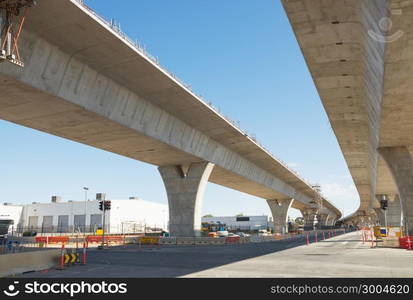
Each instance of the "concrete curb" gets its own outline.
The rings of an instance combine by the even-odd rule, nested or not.
[[[60,256],[60,249],[55,249],[51,250],[33,251],[19,253],[0,255],[0,277],[4,277],[16,274],[20,274],[25,272],[34,271],[38,271],[50,268],[58,265],[58,260]]]

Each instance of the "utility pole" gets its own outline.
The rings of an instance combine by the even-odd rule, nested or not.
[[[87,193],[89,189],[88,187],[83,187],[83,188],[85,192],[85,218],[84,231],[84,235],[86,232],[87,216]]]
[[[386,236],[388,235],[387,220],[387,215],[388,199],[387,195],[383,194],[382,196],[381,194],[380,206],[383,211],[384,209],[385,224]]]

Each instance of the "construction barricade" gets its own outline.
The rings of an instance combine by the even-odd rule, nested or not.
[[[195,238],[189,237],[179,237],[177,238],[176,239],[176,244],[179,245],[195,245]]]
[[[121,236],[105,236],[104,239],[104,243],[108,245],[115,244],[120,244],[124,243],[124,238]],[[86,237],[86,241],[87,245],[92,244],[101,244],[102,242],[102,236],[94,235],[92,236],[88,236]]]
[[[403,249],[413,250],[413,236],[406,236],[404,237],[400,237],[399,240],[399,247]]]
[[[211,238],[210,243],[212,245],[224,245],[226,241],[225,242],[225,238]]]
[[[68,244],[69,242],[69,237],[67,236],[41,236],[39,237],[35,237],[35,242],[37,243],[52,244]]]
[[[209,237],[199,237],[195,238],[195,244],[198,245],[210,245],[212,240],[217,238]]]
[[[139,243],[142,245],[159,245],[160,237],[155,237],[147,236],[145,237],[139,237]]]

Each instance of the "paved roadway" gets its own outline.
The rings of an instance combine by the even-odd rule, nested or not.
[[[352,232],[307,246],[303,238],[256,244],[209,246],[164,247],[152,250],[131,248],[123,249],[114,249],[102,251],[90,250],[88,256],[88,264],[84,266],[72,266],[63,271],[54,270],[25,274],[21,277],[55,278],[60,277],[76,278],[81,277],[97,277],[104,278],[127,277],[276,277],[413,277],[413,251],[398,249],[370,248],[370,243],[362,244],[360,232]]]

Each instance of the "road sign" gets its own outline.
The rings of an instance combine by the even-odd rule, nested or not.
[[[77,262],[80,262],[80,257],[79,253],[72,253],[70,254],[65,254],[64,257],[64,264],[73,264]]]

